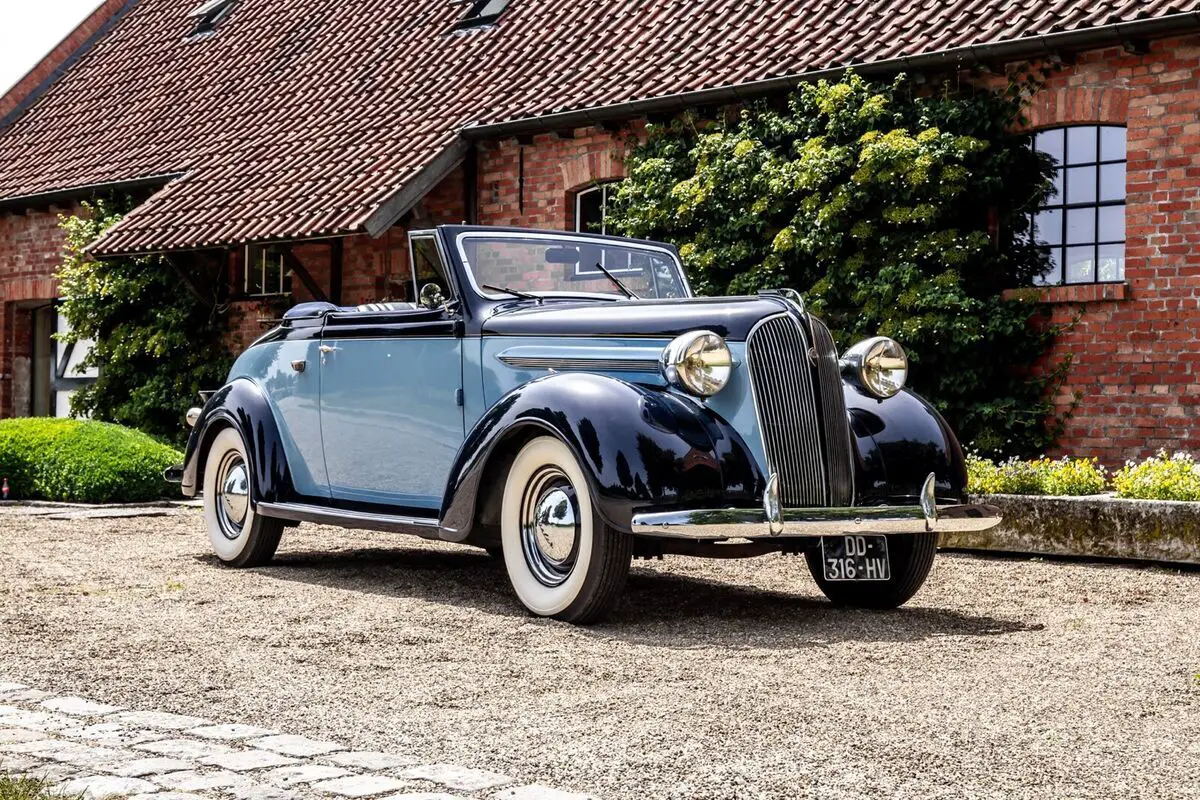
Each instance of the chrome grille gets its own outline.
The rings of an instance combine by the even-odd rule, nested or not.
[[[850,434],[838,363],[836,346],[828,327],[818,319],[809,316],[817,359],[817,382],[819,387],[820,413],[824,434],[825,462],[827,483],[829,492],[828,505],[837,507],[854,505],[854,478]]]
[[[785,507],[809,507],[825,505],[827,496],[824,459],[822,455],[820,427],[813,383],[813,374],[808,357],[809,347],[804,331],[791,315],[786,313],[767,318],[756,326],[747,339],[747,356],[757,415],[770,472],[778,473],[781,499]]]

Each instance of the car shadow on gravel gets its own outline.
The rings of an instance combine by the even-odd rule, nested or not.
[[[773,591],[681,575],[636,572],[631,575],[624,602],[607,624],[594,628],[596,634],[635,643],[684,648],[713,646],[714,642],[770,649],[791,649],[826,646],[840,641],[875,642],[907,642],[944,637],[978,637],[1042,630],[1044,625],[1003,619],[920,605],[920,594],[908,606],[883,612],[835,607],[822,597]],[[815,585],[803,587],[817,593]]]
[[[920,594],[909,606],[889,611],[867,611],[835,607],[818,596],[781,592],[678,574],[665,574],[635,567],[622,602],[606,623],[582,629],[590,635],[661,647],[688,648],[723,646],[787,649],[825,646],[840,641],[909,642],[941,637],[980,637],[1041,630],[1042,625],[920,605]],[[414,598],[511,617],[527,617],[512,594],[501,563],[474,551],[443,551],[369,548],[331,552],[292,552],[280,555],[273,566],[255,571],[275,579],[386,596]],[[815,593],[815,585],[802,587]]]

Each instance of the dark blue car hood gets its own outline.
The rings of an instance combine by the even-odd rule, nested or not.
[[[742,341],[757,322],[765,317],[788,309],[790,304],[777,297],[756,296],[748,297],[687,298],[666,300],[580,301],[547,300],[542,306],[526,302],[504,306],[484,322],[482,327],[483,335],[600,336],[671,337],[693,330],[708,329],[729,340]]]

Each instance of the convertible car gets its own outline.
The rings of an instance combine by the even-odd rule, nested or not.
[[[209,538],[219,560],[234,566],[257,566],[271,560],[285,528],[307,522],[399,532],[482,547],[503,562],[517,599],[532,613],[584,624],[602,618],[618,601],[633,557],[745,557],[780,552],[804,557],[820,589],[835,603],[870,608],[898,607],[919,589],[933,565],[937,531],[986,529],[1000,521],[995,507],[966,504],[964,456],[952,430],[929,404],[904,388],[909,364],[900,344],[877,336],[838,353],[830,332],[793,291],[766,291],[747,297],[695,297],[672,245],[607,236],[479,226],[445,226],[409,234],[413,280],[410,299],[346,307],[317,302],[297,305],[238,358],[225,385],[187,414],[192,431],[178,479],[186,496],[202,495]]]

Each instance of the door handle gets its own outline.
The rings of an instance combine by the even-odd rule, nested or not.
[[[336,351],[340,350],[341,348],[333,346],[325,345],[320,345],[318,349],[320,353],[325,354]]]
[[[306,362],[303,360],[292,360],[291,363],[291,367],[294,371],[299,372],[304,372],[306,368]]]

